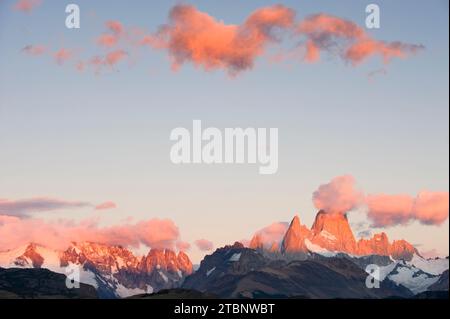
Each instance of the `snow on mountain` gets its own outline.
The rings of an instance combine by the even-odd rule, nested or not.
[[[162,289],[174,288],[180,286],[185,277],[193,272],[192,265],[187,255],[181,252],[177,254],[169,250],[152,249],[147,256],[137,257],[128,249],[118,246],[113,246],[90,243],[73,243],[66,251],[58,251],[34,244],[20,247],[16,249],[0,253],[0,268],[43,268],[58,273],[65,274],[69,266],[75,266],[79,269],[80,282],[94,286],[97,290],[100,297],[106,298],[125,297],[136,294],[152,292]]]
[[[394,267],[389,273],[386,277],[398,284],[400,284],[406,287],[416,294],[427,290],[428,288],[439,280],[439,276],[433,275],[425,272],[420,269],[413,266],[405,262],[402,261],[394,263]]]
[[[332,256],[340,253],[344,253],[351,256],[369,256],[373,255],[386,256],[390,256],[397,260],[411,260],[414,256],[419,254],[414,246],[404,240],[395,240],[391,243],[385,233],[374,234],[373,238],[356,240],[347,218],[346,214],[336,213],[328,213],[324,211],[319,211],[316,216],[313,226],[309,229],[300,223],[300,218],[295,216],[289,226],[281,242],[279,243],[266,243],[258,233],[252,238],[249,247],[253,249],[267,251],[271,253],[292,254],[303,254],[314,253],[321,254],[325,256]],[[270,245],[271,249],[267,250]]]
[[[428,274],[438,275],[442,274],[444,271],[449,269],[449,261],[448,257],[444,258],[426,259],[422,257],[415,254],[410,262],[407,262],[410,264],[420,269],[425,272],[430,273]]]
[[[235,262],[239,261],[241,257],[241,253],[236,253],[232,255],[229,260],[231,262]]]
[[[388,278],[398,284],[400,284],[406,287],[416,294],[428,290],[428,288],[438,281],[442,273],[449,269],[449,262],[448,258],[425,259],[418,255],[414,255],[411,261],[397,261],[393,260],[393,262],[385,266],[380,266],[380,279],[381,281]]]
[[[333,257],[337,255],[337,253],[330,251],[321,247],[321,246],[314,244],[308,239],[306,239],[305,242],[305,244],[309,252],[315,253],[326,257]]]

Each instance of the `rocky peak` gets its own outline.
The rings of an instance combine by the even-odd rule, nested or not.
[[[413,258],[414,254],[420,255],[415,247],[408,242],[404,240],[394,240],[392,244],[390,246],[389,253],[392,257],[393,258],[397,260],[404,260],[409,261]]]
[[[151,273],[155,270],[160,270],[167,271],[171,273],[178,273],[179,271],[183,274],[187,275],[192,273],[192,264],[188,256],[184,252],[179,252],[177,257],[175,252],[171,250],[167,249],[151,249],[147,256],[144,256],[141,261],[139,267],[141,270],[147,273]]]
[[[291,222],[289,227],[283,239],[281,246],[281,251],[284,253],[307,253],[308,250],[305,244],[305,239],[309,237],[310,233],[308,229],[303,225],[301,225],[299,217],[295,216]]]
[[[15,261],[15,265],[22,267],[31,266],[34,268],[41,268],[42,264],[44,263],[44,259],[37,251],[38,246],[32,243],[27,246],[27,247],[22,255],[17,257]]]
[[[185,276],[189,275],[193,273],[193,267],[192,263],[187,254],[181,251],[178,254],[177,259],[179,268],[182,272],[184,276]]]
[[[346,214],[336,213],[328,213],[324,211],[319,211],[312,227],[312,237],[311,241],[315,244],[320,246],[328,250],[351,253],[356,253],[356,241],[348,221]]]
[[[263,249],[264,248],[264,244],[260,234],[259,235],[258,233],[254,235],[250,242],[249,247],[249,248],[257,250],[259,249]]]
[[[384,232],[377,234],[375,234],[372,238],[368,239],[360,239],[357,244],[357,253],[360,255],[375,255],[388,256],[389,254],[390,245],[389,240],[386,234]]]

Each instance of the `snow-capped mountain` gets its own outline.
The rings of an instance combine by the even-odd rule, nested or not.
[[[420,255],[414,246],[404,240],[396,240],[391,243],[385,233],[375,234],[372,238],[356,240],[345,214],[335,213],[328,213],[323,211],[319,211],[311,229],[301,224],[299,217],[295,216],[287,230],[281,243],[267,243],[263,242],[262,237],[258,233],[252,238],[249,248],[277,252],[284,254],[301,254],[316,253],[328,256],[344,253],[354,256],[367,256],[371,255],[390,256],[397,260],[411,260],[414,255]]]
[[[280,243],[264,243],[261,235],[257,233],[251,241],[249,247],[262,252],[267,256],[272,256],[272,259],[299,260],[313,259],[317,256],[326,257],[341,257],[352,260],[364,270],[368,264],[375,264],[380,266],[380,280],[388,279],[393,282],[409,289],[415,294],[425,291],[442,279],[441,275],[449,268],[449,258],[424,259],[414,246],[404,240],[395,240],[391,243],[386,233],[375,234],[372,238],[356,240],[345,214],[331,214],[321,211],[317,214],[314,224],[310,229],[302,225],[298,216],[294,217]],[[272,248],[279,247],[279,249]]]
[[[380,280],[387,278],[398,284],[400,284],[406,287],[416,294],[428,290],[429,288],[440,280],[441,276],[449,267],[449,262],[448,258],[425,259],[417,255],[414,255],[411,261],[398,260],[380,268]]]
[[[197,272],[186,278],[182,288],[208,293],[224,298],[288,298],[292,297],[301,298],[388,298],[393,296],[407,298],[414,296],[410,290],[387,279],[382,282],[379,289],[368,289],[365,284],[367,275],[361,267],[348,258],[334,257],[327,258],[317,255],[304,259],[272,259],[273,255],[266,254],[262,251],[246,248],[240,242],[233,245],[220,248],[203,259]]]
[[[80,272],[80,282],[94,286],[101,298],[108,298],[124,297],[142,293],[150,293],[163,289],[172,288],[180,286],[186,276],[192,273],[192,264],[187,255],[182,252],[176,253],[170,250],[151,249],[146,256],[138,257],[126,248],[92,243],[74,243],[63,252],[32,244],[8,251],[0,253],[0,268],[41,268],[48,269],[54,272],[65,274],[68,265],[77,265]]]

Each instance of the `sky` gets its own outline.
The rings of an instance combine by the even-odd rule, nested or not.
[[[318,209],[312,193],[339,176],[351,176],[350,181],[365,194],[363,202],[373,208],[368,214],[359,205],[351,205],[350,222],[372,232],[385,231],[391,239],[405,238],[421,251],[448,256],[449,121],[449,84],[448,1],[207,1],[97,1],[0,0],[0,215],[10,216],[0,220],[0,229],[12,239],[0,241],[0,249],[29,238],[18,233],[64,224],[64,232],[77,235],[85,227],[93,231],[87,238],[107,238],[126,229],[134,234],[122,237],[127,244],[163,245],[177,243],[196,263],[213,248],[251,238],[254,232],[274,222],[289,222],[297,213],[304,224],[311,226]],[[191,129],[193,119],[220,129],[232,127],[279,128],[279,169],[275,175],[259,175],[256,165],[174,165],[170,160],[170,133],[176,126]],[[381,8],[381,29],[365,29],[365,6],[373,2]],[[67,29],[65,8],[68,3],[77,3],[81,10],[81,29]],[[231,35],[244,36],[234,29],[237,25],[254,36],[244,47],[224,45],[220,40]],[[436,195],[429,202],[438,202],[439,219],[426,207],[405,208],[426,192]],[[203,21],[207,38],[197,38],[185,28],[177,29],[184,13],[188,24]],[[349,41],[376,53],[360,60],[345,49]],[[387,202],[380,194],[402,196],[402,205],[394,198],[396,208],[385,207],[374,209],[376,201]],[[262,8],[276,8],[278,16],[251,15]],[[195,53],[188,50],[185,38],[198,40]],[[307,30],[318,26],[326,30],[318,35]],[[80,223],[75,232],[67,220]],[[16,228],[5,228],[13,217]],[[170,19],[169,14],[175,7],[180,11]],[[380,211],[390,218],[378,218]],[[203,46],[208,40],[211,50]]]

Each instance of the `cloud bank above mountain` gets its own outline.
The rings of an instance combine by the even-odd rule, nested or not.
[[[330,213],[346,213],[358,209],[366,211],[372,227],[381,228],[408,224],[415,221],[425,225],[440,225],[447,220],[449,213],[449,192],[434,192],[425,190],[420,192],[417,196],[413,196],[406,194],[370,194],[366,195],[357,189],[355,180],[350,174],[333,178],[329,183],[321,185],[313,194],[313,203],[317,209]]]
[[[80,222],[76,222],[69,220],[58,220],[53,222],[40,219],[21,219],[17,217],[11,216],[0,215],[0,251],[16,248],[23,245],[33,243],[60,250],[66,248],[73,242],[92,242],[101,244],[118,245],[126,247],[138,248],[141,244],[152,248],[162,248],[175,249],[180,236],[179,230],[175,223],[168,219],[151,219],[137,222],[133,224],[129,223],[119,225],[107,226],[100,226],[99,221],[95,219],[87,219]]]

